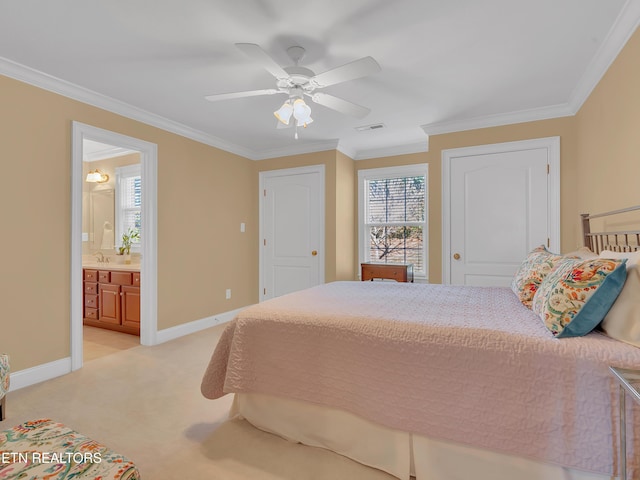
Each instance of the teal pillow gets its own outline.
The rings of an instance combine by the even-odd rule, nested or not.
[[[538,314],[552,334],[558,338],[582,336],[593,330],[604,318],[623,288],[626,277],[626,259],[617,260],[599,258],[584,260],[565,258],[544,278],[533,298],[532,310]]]

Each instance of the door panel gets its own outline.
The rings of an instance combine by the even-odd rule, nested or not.
[[[124,286],[122,288],[122,303],[121,307],[122,321],[122,325],[131,326],[138,328],[140,327],[140,287]]]
[[[320,284],[324,279],[324,256],[322,251],[324,232],[324,171],[314,171],[293,169],[273,172],[264,172],[261,204],[263,237],[261,269],[262,286],[260,294],[261,300],[275,297]]]
[[[100,297],[99,301],[100,307],[100,321],[119,325],[121,321],[120,308],[121,304],[120,297],[120,286],[116,285],[100,285],[99,289],[100,293]]]
[[[550,237],[550,198],[548,165],[550,161],[548,148],[517,147],[519,142],[515,142],[505,151],[504,144],[496,146],[496,152],[487,151],[492,146],[484,146],[482,153],[474,155],[465,151],[463,155],[448,154],[449,184],[449,218],[450,232],[449,245],[442,250],[448,251],[447,265],[451,284],[486,286],[509,286],[516,270],[529,251],[538,245],[547,244]]]

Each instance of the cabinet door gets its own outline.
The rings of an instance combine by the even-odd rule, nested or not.
[[[130,326],[139,328],[140,324],[140,287],[123,286],[122,288],[122,325]]]
[[[99,299],[100,321],[113,324],[121,324],[121,298],[120,291],[121,287],[118,285],[106,285],[100,284],[99,289]]]

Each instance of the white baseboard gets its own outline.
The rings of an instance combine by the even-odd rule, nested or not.
[[[62,359],[11,373],[10,376],[10,390],[13,391],[47,380],[64,375],[71,372],[71,357],[67,357]]]
[[[71,357],[67,357],[62,359],[11,373],[10,380],[10,390],[13,391],[67,374],[71,372]],[[226,312],[166,329],[157,332],[157,344],[162,343],[224,323],[231,321],[243,308]]]
[[[245,307],[235,310],[219,314],[209,317],[197,320],[158,331],[156,338],[157,344],[163,343],[180,337],[206,329],[230,321]]]

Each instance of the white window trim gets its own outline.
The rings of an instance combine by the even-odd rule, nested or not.
[[[121,241],[124,230],[122,221],[121,180],[131,177],[141,176],[142,171],[141,164],[133,164],[115,168],[116,179],[115,210],[116,216],[115,221],[116,225],[115,238],[115,245],[116,251],[122,243]],[[141,242],[132,244],[131,249],[131,253],[141,253]]]
[[[365,181],[375,180],[398,177],[419,176],[424,175],[426,192],[425,207],[424,239],[423,243],[424,273],[417,274],[413,277],[420,282],[427,283],[429,267],[428,248],[429,197],[428,164],[419,164],[369,169],[363,169],[358,171],[358,247],[359,263],[366,262],[367,241],[368,237],[365,234],[365,224],[364,219],[366,199],[366,192],[364,187]],[[360,277],[360,271],[357,276]]]

